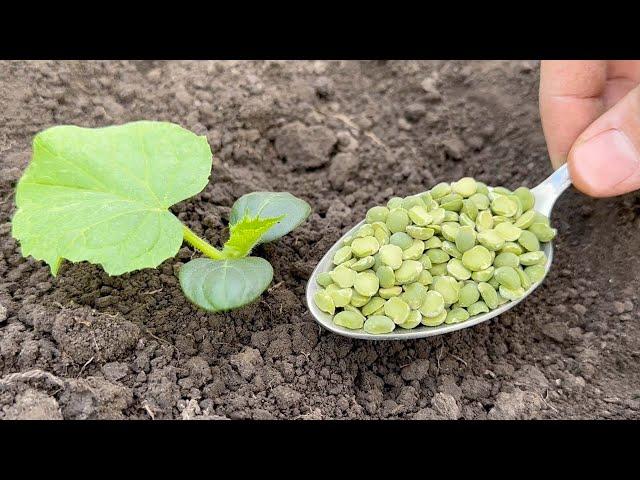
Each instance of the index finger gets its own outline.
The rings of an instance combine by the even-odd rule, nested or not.
[[[573,144],[580,134],[597,118],[606,110],[603,95],[606,87],[607,69],[606,61],[542,61],[540,68],[540,79],[539,102],[543,129],[551,161],[555,169],[564,163]]]

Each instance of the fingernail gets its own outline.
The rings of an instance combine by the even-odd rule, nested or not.
[[[625,133],[616,129],[612,129],[602,132],[576,147],[572,153],[572,177],[579,177],[580,181],[593,192],[605,195],[613,188],[634,173],[640,168],[640,155]]]

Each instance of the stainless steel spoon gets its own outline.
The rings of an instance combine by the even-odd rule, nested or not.
[[[473,326],[497,316],[516,305],[530,294],[539,286],[541,282],[532,285],[523,297],[517,300],[508,302],[490,312],[474,316],[463,322],[449,325],[445,324],[435,327],[420,326],[409,330],[399,328],[388,334],[370,334],[362,330],[352,330],[333,324],[332,316],[320,310],[315,304],[313,297],[319,288],[316,280],[318,273],[330,271],[333,267],[332,260],[335,252],[341,245],[344,238],[353,233],[363,224],[364,220],[343,235],[323,257],[314,270],[307,284],[306,297],[307,305],[317,322],[327,329],[338,334],[353,338],[373,340],[401,340],[421,338],[443,334]],[[565,164],[532,190],[535,197],[535,210],[549,217],[556,201],[563,192],[571,185],[571,181],[566,164]],[[553,248],[551,242],[544,245],[544,251],[548,259],[545,271],[545,278],[549,270],[553,257]]]

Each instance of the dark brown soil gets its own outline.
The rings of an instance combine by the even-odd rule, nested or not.
[[[470,175],[491,184],[534,186],[551,172],[537,111],[537,62],[408,62],[404,61],[326,62],[0,62],[0,418],[249,418],[253,419],[388,418],[640,418],[640,194],[596,201],[571,190],[559,201],[553,220],[559,231],[553,268],[543,286],[516,308],[492,321],[441,337],[405,342],[357,342],[321,330],[304,307],[306,279],[327,248],[371,207],[393,196],[420,192],[438,182]],[[215,244],[224,235],[230,207],[237,197],[254,190],[290,191],[308,201],[314,210],[307,222],[293,233],[257,251],[274,265],[274,283],[258,302],[227,315],[200,312],[182,296],[175,273],[195,253],[186,247],[157,269],[110,278],[97,266],[65,263],[56,279],[42,263],[22,258],[10,232],[14,187],[30,156],[30,140],[35,133],[56,123],[101,126],[140,119],[170,120],[207,136],[215,155],[211,184],[199,195],[174,207],[176,215]]]

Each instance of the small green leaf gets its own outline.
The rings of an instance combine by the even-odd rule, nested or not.
[[[262,237],[258,243],[264,243],[272,241],[285,235],[301,224],[309,215],[311,211],[311,207],[306,201],[302,200],[287,192],[254,192],[242,196],[235,202],[232,208],[230,218],[230,223],[234,224],[240,221],[244,216],[257,217],[279,217],[284,215],[283,219],[266,233]]]
[[[188,299],[201,308],[213,312],[225,311],[243,306],[251,302],[261,295],[271,282],[273,277],[273,270],[268,261],[258,257],[245,257],[245,258],[222,260],[213,260],[205,258],[197,258],[182,266],[179,273],[179,279],[183,292]]]
[[[55,275],[62,259],[101,264],[108,274],[113,275],[156,266],[177,253],[183,241],[183,228],[181,222],[167,210],[171,205],[195,195],[207,185],[211,167],[211,151],[205,137],[197,135],[172,123],[142,121],[116,126],[92,129],[73,126],[57,126],[38,133],[34,139],[32,160],[18,184],[16,194],[17,210],[12,221],[12,235],[20,242],[23,255],[46,261]]]
[[[230,258],[236,258],[243,257],[249,254],[252,248],[257,244],[261,237],[283,218],[283,216],[275,218],[263,218],[257,217],[253,218],[245,216],[239,222],[230,225],[230,238],[224,245],[223,254]]]

